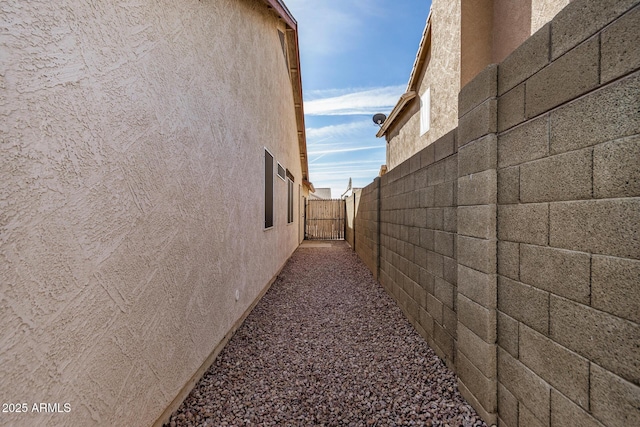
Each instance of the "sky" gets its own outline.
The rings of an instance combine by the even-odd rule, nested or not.
[[[298,24],[298,30],[310,181],[318,188],[332,188],[332,198],[338,198],[346,191],[350,177],[354,187],[363,187],[371,183],[386,160],[386,139],[374,137],[379,128],[372,121],[373,113],[389,114],[406,89],[431,4],[430,0],[284,0]]]

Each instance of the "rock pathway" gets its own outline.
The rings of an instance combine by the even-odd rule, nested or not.
[[[394,302],[344,241],[303,245],[294,254],[270,289],[247,318],[210,368],[169,421],[168,426],[480,426],[487,426],[458,392],[455,377],[410,325]]]

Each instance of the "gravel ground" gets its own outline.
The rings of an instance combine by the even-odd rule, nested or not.
[[[171,418],[167,426],[401,426],[487,426],[457,391],[456,378],[411,326],[393,301],[344,241],[331,243],[331,247],[299,247],[270,289],[247,318],[210,368]]]

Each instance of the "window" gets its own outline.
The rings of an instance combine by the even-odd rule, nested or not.
[[[294,220],[294,206],[293,202],[294,198],[293,182],[289,179],[287,179],[288,194],[287,213],[287,223],[292,223]]]
[[[286,175],[285,169],[278,161],[277,166],[277,173],[278,177],[282,179],[284,182]]]
[[[265,166],[264,170],[265,176],[265,186],[264,217],[265,222],[263,227],[266,229],[273,227],[274,221],[273,209],[274,203],[274,186],[273,161],[274,159],[272,154],[265,148],[264,152]]]
[[[420,96],[420,135],[425,134],[430,128],[430,88],[426,88],[428,89]]]

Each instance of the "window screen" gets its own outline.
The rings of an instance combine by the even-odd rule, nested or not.
[[[293,182],[289,179],[287,179],[288,193],[287,215],[287,222],[291,224],[294,220],[293,200],[294,198]]]
[[[265,159],[265,167],[264,171],[265,175],[265,202],[264,206],[265,218],[265,222],[264,229],[272,227],[274,222],[273,208],[274,202],[273,204],[274,195],[273,186],[274,182],[273,163],[273,156],[265,149],[264,157]]]

